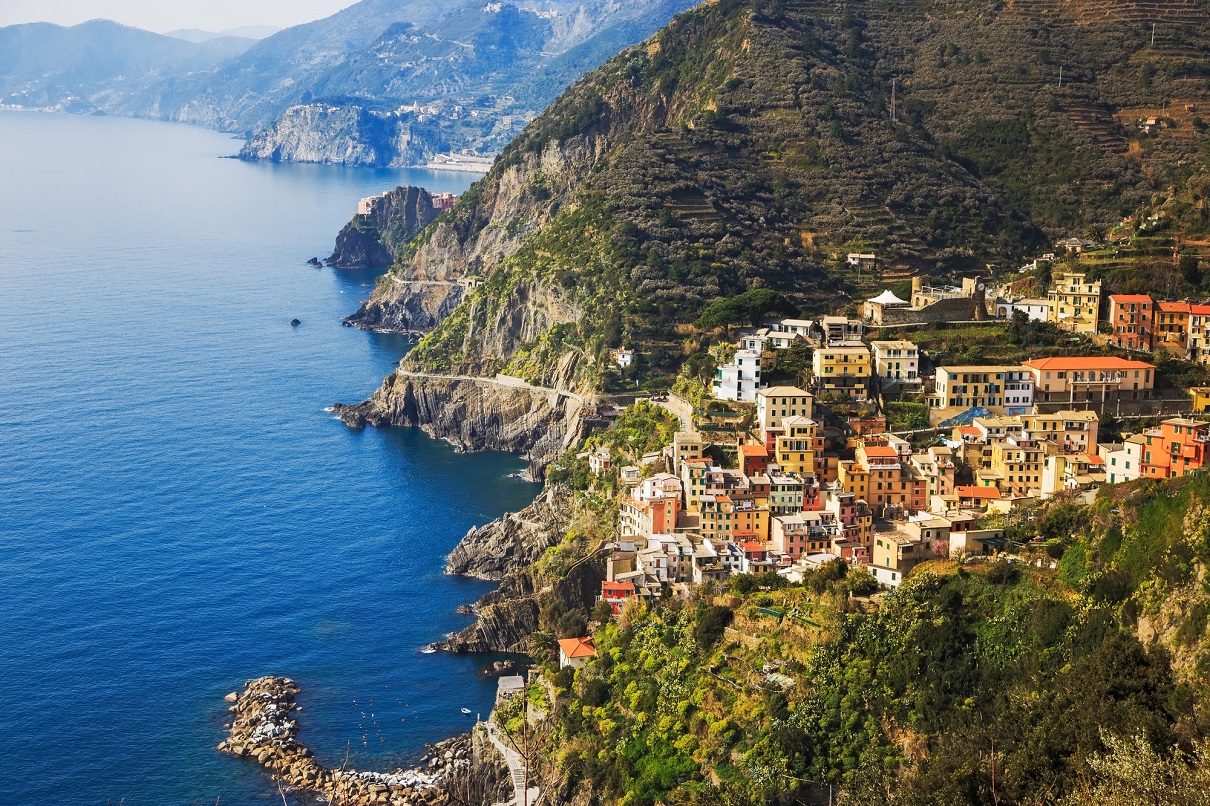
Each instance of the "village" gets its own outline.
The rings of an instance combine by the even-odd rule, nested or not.
[[[636,456],[599,443],[580,454],[593,477],[617,486],[621,499],[616,538],[599,595],[616,616],[632,597],[651,602],[666,596],[688,596],[691,587],[741,574],[775,574],[797,583],[811,570],[838,561],[866,572],[883,588],[896,588],[914,567],[933,558],[965,561],[1016,554],[1005,527],[1056,496],[1093,498],[1099,487],[1144,478],[1171,478],[1201,471],[1206,466],[1210,423],[1193,417],[1210,412],[1210,387],[1182,389],[1183,400],[1160,399],[1156,364],[1148,360],[1157,349],[1187,362],[1210,363],[1210,306],[1134,295],[1102,295],[1101,285],[1076,272],[1056,272],[1045,299],[988,292],[978,278],[965,279],[961,287],[930,288],[914,280],[911,301],[886,291],[861,305],[863,315],[773,319],[738,331],[700,406],[673,392],[650,401],[677,416],[681,427],[663,450]],[[1030,358],[1014,364],[935,364],[909,336],[913,328],[936,323],[1015,321],[1046,322],[1105,350],[1103,354]],[[872,404],[904,394],[927,405],[928,426],[892,433],[884,413],[837,417],[844,404]],[[762,383],[779,356],[797,346],[811,351],[810,384]],[[1125,408],[1139,430],[1120,439],[1099,432],[1103,419],[1121,416]],[[614,359],[622,370],[637,360],[634,349],[618,349]],[[563,662],[590,650],[565,642]],[[849,263],[873,262],[874,255],[853,254]]]

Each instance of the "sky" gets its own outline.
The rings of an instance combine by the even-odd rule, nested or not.
[[[127,25],[158,32],[187,28],[217,31],[248,25],[268,25],[283,28],[325,17],[352,4],[356,0],[0,0],[0,26],[41,21],[70,25],[96,18],[108,18]]]

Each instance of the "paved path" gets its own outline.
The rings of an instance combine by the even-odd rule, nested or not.
[[[527,389],[571,398],[588,407],[595,407],[595,401],[566,390],[561,390],[533,385],[519,378],[499,374],[493,378],[488,378],[477,376],[438,374],[399,370],[398,374],[407,377],[455,380],[488,384],[520,389]]]
[[[538,787],[532,787],[526,792],[525,788],[526,772],[524,763],[519,754],[505,743],[500,736],[493,722],[489,721],[486,724],[488,738],[491,742],[502,754],[508,766],[514,786],[514,799],[508,803],[499,806],[522,806],[526,804],[532,804],[537,800],[539,793]]]
[[[462,284],[455,281],[421,280],[409,280],[397,277],[392,274],[391,278],[394,283],[408,285],[426,285],[457,286]]]

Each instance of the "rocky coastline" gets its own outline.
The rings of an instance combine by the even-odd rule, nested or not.
[[[368,213],[355,215],[337,235],[333,253],[323,262],[329,266],[339,268],[386,268],[391,266],[411,240],[438,217],[441,210],[435,206],[433,198],[426,189],[415,186],[399,186],[374,199]]]
[[[504,801],[509,791],[507,768],[487,741],[469,733],[427,747],[419,768],[381,772],[359,771],[346,767],[328,769],[315,760],[313,752],[298,741],[297,698],[301,691],[297,683],[286,677],[267,676],[247,681],[242,692],[233,692],[225,697],[232,715],[228,738],[218,744],[218,750],[255,762],[267,770],[281,791],[315,794],[330,803],[382,806],[442,806],[452,802],[449,791],[480,759],[476,772],[486,789],[496,795],[490,802]]]

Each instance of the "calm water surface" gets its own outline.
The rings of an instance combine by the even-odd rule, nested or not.
[[[303,684],[302,736],[323,760],[338,763],[350,746],[355,766],[384,768],[469,725],[459,707],[487,712],[493,692],[471,659],[418,654],[418,647],[468,622],[452,610],[484,592],[486,585],[441,575],[442,559],[467,529],[527,503],[536,488],[507,476],[523,463],[508,455],[463,456],[413,430],[352,432],[322,410],[336,401],[358,401],[371,393],[406,349],[398,338],[342,328],[340,322],[369,292],[373,273],[310,269],[305,258],[325,255],[359,198],[409,181],[437,191],[464,191],[471,178],[456,174],[248,164],[217,158],[239,147],[227,137],[191,127],[116,119],[0,112],[0,680],[6,695],[0,714],[0,791],[7,802],[27,806],[82,804],[261,804],[281,801],[257,768],[213,750],[223,736],[224,694],[259,674],[287,674]]]

